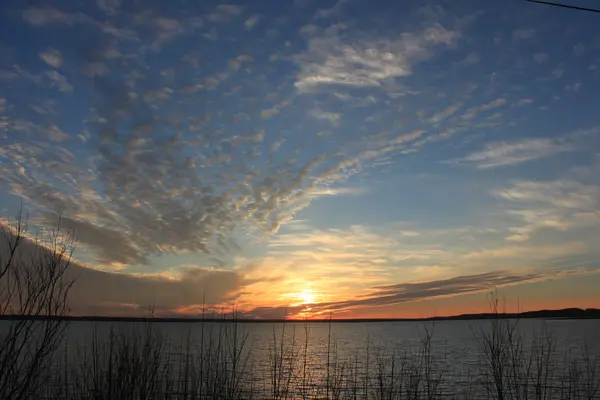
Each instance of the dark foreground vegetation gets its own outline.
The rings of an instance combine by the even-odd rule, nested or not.
[[[283,324],[273,328],[268,347],[257,351],[242,324],[233,316],[230,323],[201,323],[198,330],[181,338],[169,337],[151,320],[134,324],[121,324],[104,333],[97,327],[89,337],[77,342],[66,341],[68,293],[75,279],[69,273],[70,256],[73,249],[72,237],[58,229],[27,239],[27,225],[18,218],[12,226],[2,225],[4,240],[0,260],[0,315],[20,315],[24,317],[0,322],[0,399],[140,400],[177,399],[415,399],[593,399],[600,398],[600,357],[585,345],[573,353],[559,351],[556,338],[548,328],[529,333],[520,328],[519,320],[501,318],[498,296],[493,293],[490,303],[494,317],[472,332],[477,344],[477,354],[450,355],[435,341],[433,325],[427,325],[416,342],[406,348],[385,348],[367,340],[361,348],[348,351],[332,336],[331,326],[319,352],[315,353],[310,341],[310,324]],[[458,358],[474,357],[467,371],[459,371],[454,368]]]

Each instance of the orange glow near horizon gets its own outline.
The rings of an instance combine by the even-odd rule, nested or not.
[[[286,311],[285,319],[319,319],[372,318],[421,318],[490,312],[489,299],[489,290],[420,299],[410,301],[379,305],[375,304],[361,305],[352,304],[345,308],[331,310],[322,308],[324,303],[340,303],[358,301],[377,294],[376,290],[359,290],[360,286],[355,282],[340,284],[331,279],[319,279],[310,275],[312,271],[302,271],[302,277],[299,271],[294,271],[296,276],[288,276],[276,286],[260,283],[253,286],[248,295],[243,297],[245,309],[251,312],[254,307],[268,308],[273,307]],[[499,287],[498,292],[504,300],[505,312],[519,312],[546,309],[581,308],[600,308],[600,299],[596,285],[600,283],[600,274],[584,274],[563,277],[555,280],[547,280]],[[274,318],[284,318],[284,311]]]
[[[157,317],[179,316],[194,317],[201,315],[203,310],[209,314],[229,313],[234,310],[250,318],[267,319],[377,319],[408,318],[413,319],[485,313],[490,313],[489,295],[491,289],[468,293],[434,297],[379,305],[372,303],[362,305],[356,303],[371,298],[363,292],[353,292],[331,280],[319,282],[297,278],[283,281],[279,284],[270,286],[263,283],[254,286],[234,303],[224,303],[201,305],[196,305],[156,314]],[[569,308],[600,308],[600,293],[596,292],[600,281],[600,273],[562,277],[556,280],[548,280],[510,286],[499,287],[498,292],[501,297],[500,311],[510,313],[551,309],[555,310]],[[116,311],[114,316],[147,316],[146,309],[141,309],[129,304],[112,304]],[[75,309],[73,315],[92,315]],[[333,310],[323,305],[337,303]],[[349,306],[337,308],[347,302]],[[332,289],[326,292],[324,288]]]

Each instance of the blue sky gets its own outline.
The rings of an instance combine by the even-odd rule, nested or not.
[[[569,301],[567,288],[576,279],[598,281],[597,251],[600,196],[598,89],[600,85],[600,35],[598,14],[555,8],[522,1],[404,1],[316,0],[231,2],[97,0],[87,1],[6,1],[0,17],[0,194],[3,217],[13,215],[22,200],[36,226],[53,225],[61,212],[65,228],[74,230],[79,243],[75,258],[97,286],[113,288],[95,293],[84,279],[74,289],[80,313],[127,313],[155,304],[164,314],[196,312],[203,295],[214,305],[237,306],[260,317],[288,308],[294,312],[358,312],[373,315],[401,314],[406,303],[433,301],[487,290],[491,285],[523,287],[523,294],[547,281],[573,305],[599,305],[599,296],[592,289]],[[592,0],[568,3],[593,7]]]

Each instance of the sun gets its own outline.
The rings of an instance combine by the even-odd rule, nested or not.
[[[300,293],[300,297],[302,300],[304,304],[311,304],[315,302],[317,295],[313,291],[309,289],[305,289]]]
[[[314,304],[318,298],[318,294],[311,289],[304,288],[301,292],[296,293],[292,295],[294,298],[298,300],[298,305],[310,304]]]

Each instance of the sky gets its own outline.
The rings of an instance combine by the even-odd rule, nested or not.
[[[36,228],[60,225],[78,238],[73,267],[78,275],[70,297],[72,313],[83,315],[143,315],[151,305],[158,316],[196,316],[204,309],[236,309],[249,317],[420,317],[487,311],[486,293],[497,287],[506,297],[511,310],[600,306],[600,118],[597,110],[600,81],[600,14],[558,8],[516,0],[406,0],[271,0],[226,2],[179,0],[4,1],[0,16],[0,211],[5,225],[22,205]],[[566,3],[593,7],[593,0]]]

